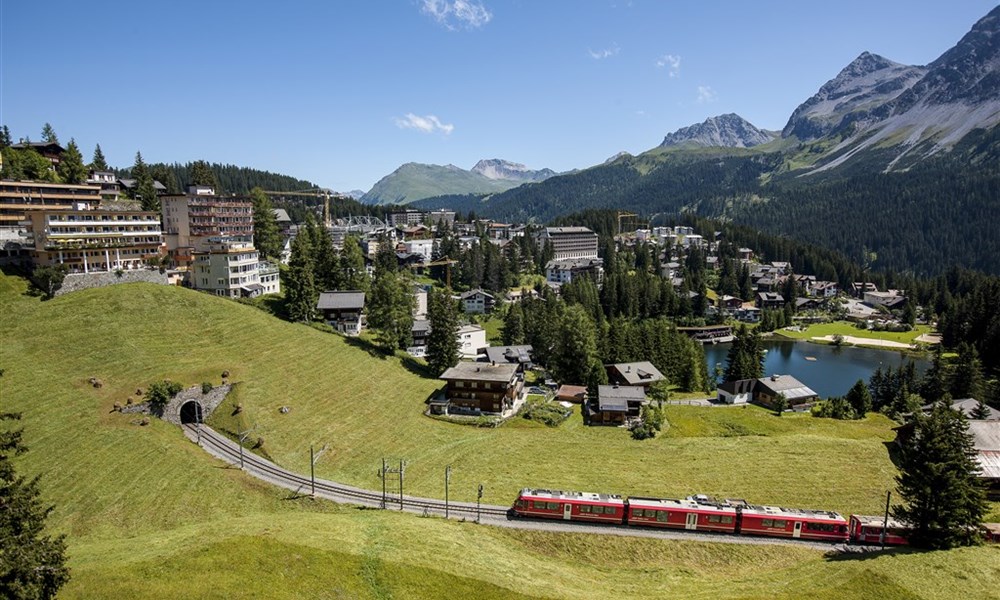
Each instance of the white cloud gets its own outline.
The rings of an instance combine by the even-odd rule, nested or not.
[[[426,133],[431,133],[440,132],[446,135],[450,134],[454,129],[454,125],[442,123],[437,116],[433,115],[419,116],[412,113],[407,113],[404,118],[394,118],[395,124],[402,129],[414,129]]]
[[[697,103],[705,103],[714,102],[717,98],[717,94],[711,87],[707,86],[697,86]]]
[[[600,60],[606,58],[617,55],[620,51],[620,47],[615,42],[611,47],[603,50],[595,51],[588,49],[588,53],[590,57],[596,60]]]
[[[493,16],[483,3],[478,0],[422,0],[420,11],[430,16],[440,24],[450,30],[462,28],[472,29],[481,27],[489,22]]]
[[[680,73],[681,61],[681,57],[678,55],[667,54],[658,59],[656,63],[657,68],[667,68],[669,77],[672,78],[678,77]]]

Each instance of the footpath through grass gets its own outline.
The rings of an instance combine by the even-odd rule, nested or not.
[[[802,416],[776,418],[759,409],[670,408],[671,430],[651,443],[632,442],[624,430],[583,428],[577,414],[559,428],[474,429],[423,418],[422,401],[439,383],[420,377],[412,363],[377,356],[336,336],[274,319],[256,309],[186,290],[138,284],[75,293],[46,302],[23,296],[23,280],[0,276],[0,408],[24,413],[25,441],[31,451],[16,461],[23,474],[40,474],[44,500],[55,505],[49,528],[67,534],[73,578],[61,598],[271,597],[362,598],[480,597],[593,598],[621,597],[792,598],[805,594],[821,597],[946,598],[957,589],[969,597],[996,597],[998,549],[984,548],[945,553],[891,555],[862,561],[829,561],[811,550],[520,532],[346,507],[291,496],[219,463],[185,439],[178,428],[156,420],[142,428],[136,416],[113,413],[110,408],[153,380],[168,378],[190,385],[217,380],[224,369],[238,385],[230,401],[244,404],[243,422],[257,425],[266,449],[278,462],[307,473],[309,443],[331,446],[319,465],[319,475],[375,488],[374,467],[383,455],[408,457],[407,486],[409,492],[440,496],[444,465],[453,463],[452,498],[472,499],[477,483],[485,482],[488,502],[508,503],[521,485],[546,485],[651,494],[714,493],[796,505],[872,511],[894,474],[883,445],[891,436],[888,420],[875,416],[858,423],[822,421]],[[104,381],[99,390],[86,383],[90,376]]]
[[[883,340],[910,344],[914,344],[916,338],[923,334],[932,332],[928,325],[917,325],[911,331],[905,332],[874,331],[855,327],[853,323],[845,321],[834,321],[836,322],[813,324],[799,330],[784,328],[774,331],[776,335],[799,340],[810,340],[815,337],[834,336],[832,335],[852,336],[860,338]]]

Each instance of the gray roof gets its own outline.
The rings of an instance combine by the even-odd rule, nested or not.
[[[717,389],[736,395],[737,394],[752,393],[757,381],[754,379],[744,379],[746,380],[727,381],[722,383],[717,386]]]
[[[478,294],[481,294],[489,298],[494,298],[493,295],[481,289],[474,289],[460,294],[460,299],[464,300],[474,296]]]
[[[766,388],[775,394],[782,393],[792,403],[797,399],[813,397],[818,396],[815,392],[793,377],[789,375],[772,375],[769,377],[757,379],[758,384]]]
[[[515,363],[526,363],[531,361],[530,354],[533,350],[532,345],[518,345],[516,346],[496,346],[486,348],[486,355],[489,362],[498,363],[504,362]]]
[[[411,329],[412,332],[429,332],[431,328],[430,327],[430,321],[423,319],[414,320],[413,325]]]
[[[648,361],[640,361],[642,362],[624,363],[613,364],[608,366],[614,367],[623,378],[627,381],[630,386],[635,386],[647,383],[652,383],[664,379],[664,377],[660,371]]]
[[[548,235],[571,234],[589,233],[591,234],[595,233],[589,228],[580,226],[567,226],[565,227],[547,227],[545,230]]]
[[[1000,421],[971,420],[968,422],[970,434],[974,437],[974,445],[977,450],[984,451],[991,451],[1000,452]]]
[[[136,184],[135,179],[121,178],[117,181],[121,186],[131,190]],[[162,191],[166,191],[166,188],[161,182],[154,180],[153,185],[155,190]]]
[[[439,378],[445,380],[464,380],[498,382],[507,383],[515,376],[517,365],[509,363],[490,364],[478,362],[463,361],[445,371]]]
[[[602,385],[598,387],[598,402],[599,410],[604,411],[628,411],[628,401],[638,402],[645,401],[645,393],[641,387]]]
[[[973,398],[966,398],[953,401],[950,407],[968,417],[972,414],[973,411],[977,408],[979,401]],[[985,420],[1000,420],[1000,411],[986,406],[987,416]],[[930,412],[933,408],[935,404],[931,403],[921,407],[924,412]]]
[[[286,210],[279,208],[274,208],[273,211],[277,222],[281,223],[284,222],[292,222]]]
[[[603,259],[599,258],[570,258],[566,259],[558,259],[549,261],[546,265],[546,269],[558,269],[562,270],[579,269],[584,269],[603,265]]]
[[[360,309],[364,307],[365,301],[365,293],[362,291],[331,291],[321,293],[316,307],[318,310],[335,309]]]

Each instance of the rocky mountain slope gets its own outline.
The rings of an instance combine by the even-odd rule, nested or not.
[[[405,204],[430,197],[472,194],[486,194],[504,191],[525,183],[542,181],[556,174],[551,169],[532,170],[521,164],[499,159],[479,160],[471,171],[452,165],[436,165],[416,163],[406,163],[376,183],[361,199],[364,204]]]
[[[489,179],[522,182],[530,182],[541,181],[558,174],[550,169],[533,170],[520,163],[515,163],[501,159],[484,159],[477,162],[470,171],[480,174]]]
[[[659,147],[665,147],[685,145],[708,147],[731,147],[748,148],[769,142],[778,137],[773,133],[759,129],[735,113],[730,113],[706,119],[701,123],[682,128],[666,136]]]

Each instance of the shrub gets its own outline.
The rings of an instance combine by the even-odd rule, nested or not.
[[[206,394],[210,393],[213,389],[213,385],[209,382],[203,382],[201,386],[202,394]]]
[[[521,410],[521,416],[526,419],[540,422],[550,427],[555,427],[562,423],[572,413],[572,409],[566,409],[559,405],[542,401],[532,400],[527,403]]]
[[[145,395],[146,399],[149,403],[151,411],[157,414],[161,414],[164,408],[171,398],[175,396],[183,390],[183,386],[179,383],[166,380],[151,383]]]
[[[642,407],[640,420],[637,424],[632,426],[631,431],[633,439],[640,440],[654,438],[662,428],[665,422],[665,415],[663,409],[650,405]]]

